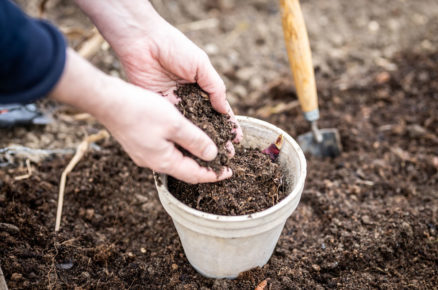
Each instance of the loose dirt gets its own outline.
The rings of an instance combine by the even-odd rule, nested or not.
[[[200,88],[197,84],[188,84],[184,85],[179,85],[175,92],[175,94],[180,100],[177,105],[178,110],[189,120],[204,131],[213,141],[218,146],[218,153],[215,159],[207,162],[193,155],[179,146],[178,148],[182,151],[184,155],[189,156],[197,161],[201,166],[210,168],[218,174],[220,174],[224,167],[228,165],[229,159],[229,152],[226,146],[227,142],[232,142],[235,137],[235,133],[233,131],[235,124],[230,121],[230,116],[216,112],[211,105],[208,94],[202,90]]]
[[[0,171],[0,222],[7,225],[0,229],[0,263],[10,288],[56,288],[75,287],[95,288],[206,289],[251,289],[267,278],[269,289],[317,288],[326,287],[350,288],[365,287],[396,288],[433,288],[438,282],[438,173],[437,90],[438,54],[424,55],[403,54],[394,60],[400,70],[391,73],[383,71],[370,72],[372,82],[343,92],[328,82],[321,81],[322,127],[336,126],[340,131],[344,147],[343,155],[335,159],[318,159],[308,155],[308,176],[300,205],[286,224],[272,258],[264,267],[243,273],[236,280],[214,280],[201,277],[188,263],[171,220],[159,204],[150,170],[137,168],[113,140],[100,145],[102,150],[88,153],[68,179],[62,227],[58,234],[53,233],[59,177],[68,160],[56,159],[37,164],[31,178],[15,182],[13,177],[22,173],[14,169]],[[266,119],[294,134],[308,130],[305,119],[276,114]]]
[[[318,159],[307,155],[308,176],[300,204],[287,222],[271,259],[264,267],[243,273],[236,280],[214,280],[201,277],[188,263],[172,222],[158,202],[151,171],[137,168],[113,141],[108,141],[87,154],[68,178],[62,228],[58,234],[53,234],[59,178],[70,158],[59,156],[44,162],[33,163],[33,177],[19,181],[13,178],[27,172],[25,168],[0,167],[0,264],[10,289],[30,288],[189,289],[252,289],[267,278],[267,289],[318,289],[333,288],[434,289],[438,283],[438,74],[438,55],[436,51],[438,19],[438,1],[332,0],[302,1],[312,49],[320,98],[321,127],[337,127],[340,131],[344,153],[335,159]],[[235,113],[261,118],[296,136],[310,130],[296,103],[284,45],[278,3],[268,0],[235,1],[221,0],[171,1],[151,0],[161,15],[179,28],[206,51],[227,85],[229,99]],[[19,144],[35,148],[74,148],[84,136],[97,130],[94,122],[68,120],[57,110],[54,123],[44,128],[18,128],[0,131],[0,145]],[[82,41],[81,30],[90,31],[90,23],[73,1],[48,1],[47,17],[68,32],[69,43],[76,48]],[[120,65],[111,49],[103,49],[90,59],[99,68],[113,75],[123,75]],[[34,6],[34,15],[38,15],[39,1],[20,1],[23,6]]]
[[[282,173],[279,165],[271,161],[268,155],[261,153],[260,149],[244,148],[238,145],[235,156],[230,161],[228,165],[233,171],[233,176],[223,181],[215,183],[198,184],[194,185],[184,183],[170,177],[168,182],[169,190],[174,196],[184,203],[198,210],[219,215],[242,215],[254,213],[268,208],[274,205],[283,199],[286,195],[285,185],[283,182]]]

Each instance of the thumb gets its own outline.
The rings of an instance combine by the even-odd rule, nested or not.
[[[194,155],[204,160],[208,161],[213,160],[216,156],[218,152],[217,146],[215,144],[206,133],[192,123],[181,115],[175,130],[172,135],[169,139],[174,142],[178,144],[187,150]]]

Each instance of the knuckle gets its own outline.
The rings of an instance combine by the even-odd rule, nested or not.
[[[174,151],[177,150],[174,146],[170,147],[161,154],[155,166],[155,170],[162,173],[172,174],[175,169],[176,164],[178,164],[179,160],[178,161],[179,158],[177,154],[175,157]]]
[[[198,149],[199,148],[200,150],[204,149],[207,145],[203,137],[203,133],[199,130],[193,130],[193,133],[186,137],[187,139],[187,143],[190,148]]]
[[[184,125],[181,119],[176,117],[169,119],[170,130],[172,134],[177,136],[180,137],[182,133],[183,132],[181,132],[184,126]]]

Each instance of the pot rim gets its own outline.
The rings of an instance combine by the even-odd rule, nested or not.
[[[296,198],[301,193],[305,183],[307,163],[303,152],[296,141],[287,133],[281,129],[265,121],[250,117],[237,115],[236,118],[239,121],[247,121],[275,132],[278,134],[283,134],[283,136],[293,147],[297,153],[300,164],[299,177],[294,186],[293,190],[282,200],[278,203],[266,209],[252,214],[232,216],[219,215],[205,212],[195,209],[185,204],[172,195],[168,189],[167,184],[167,174],[159,174],[159,177],[154,173],[154,178],[156,187],[163,187],[165,189],[161,193],[165,194],[169,200],[185,212],[193,216],[212,221],[219,221],[227,223],[243,222],[249,220],[261,219],[272,214],[285,206]],[[166,186],[164,186],[163,180],[160,181],[161,185],[159,186],[156,179],[161,177],[166,177]]]

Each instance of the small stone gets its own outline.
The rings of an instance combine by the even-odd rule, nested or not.
[[[218,46],[212,43],[208,43],[204,48],[205,52],[209,55],[216,55],[219,51],[219,50]]]
[[[172,269],[173,270],[177,270],[178,269],[178,265],[174,263],[174,264],[171,265]]]
[[[133,256],[134,258],[134,254],[132,252],[128,252],[127,255],[132,258]]]
[[[135,194],[136,199],[141,203],[145,203],[149,201],[148,197],[141,194],[137,194],[139,193]]]
[[[71,261],[67,261],[56,265],[58,269],[67,270],[71,269],[73,267],[74,263]]]
[[[371,225],[372,223],[372,222],[369,216],[367,215],[363,215],[361,219],[363,223],[367,225]]]
[[[90,208],[91,209],[86,209],[85,216],[86,219],[91,220],[93,218],[95,211],[94,209]]]
[[[434,156],[432,160],[432,163],[435,168],[438,168],[438,157],[436,156]]]
[[[248,93],[245,87],[241,85],[238,85],[233,88],[233,92],[238,96],[242,98],[246,97]]]
[[[382,84],[387,83],[390,79],[391,77],[389,73],[385,71],[380,73],[376,76],[376,80],[378,84]]]
[[[249,81],[256,72],[256,69],[252,67],[245,67],[240,69],[236,72],[236,74],[237,78],[244,81]]]
[[[378,22],[376,21],[370,21],[368,24],[368,29],[373,32],[377,32],[380,28],[380,26]]]
[[[109,43],[105,41],[104,41],[101,46],[101,49],[105,51],[108,51],[110,47]]]
[[[401,227],[403,231],[408,237],[412,237],[413,236],[413,232],[412,228],[410,224],[406,222],[403,222],[401,225]]]
[[[250,87],[254,90],[260,90],[262,87],[264,83],[263,78],[259,76],[255,76],[251,78],[249,82]]]
[[[11,280],[16,281],[20,280],[22,278],[22,274],[18,273],[13,273],[11,276]]]
[[[421,137],[427,134],[427,130],[423,127],[417,124],[413,124],[408,126],[407,127],[408,132],[410,136],[410,137],[414,138],[417,137]]]
[[[315,264],[313,264],[312,267],[315,271],[320,271],[320,269],[321,269],[319,265]]]

